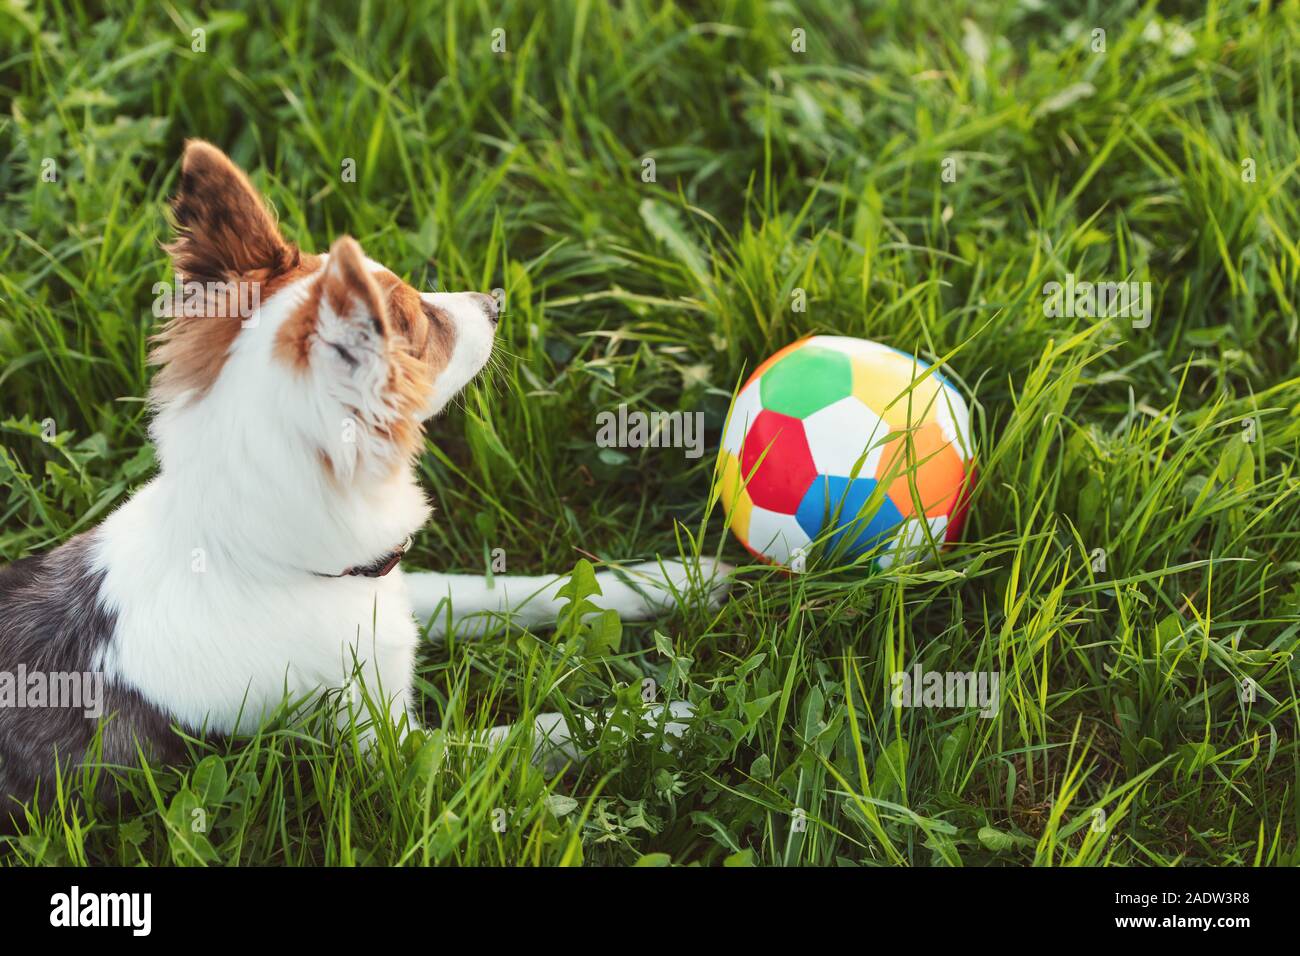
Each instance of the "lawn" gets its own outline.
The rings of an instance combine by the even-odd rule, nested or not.
[[[1272,865],[1300,863],[1296,679],[1300,672],[1300,385],[1297,289],[1300,284],[1300,8],[1294,3],[952,3],[576,1],[306,5],[7,2],[0,7],[0,562],[49,548],[100,520],[153,472],[146,395],[154,283],[170,281],[164,211],[185,137],[210,138],[250,171],[291,238],[318,252],[344,232],[420,288],[505,290],[498,362],[431,430],[418,468],[437,509],[407,565],[477,572],[502,555],[510,573],[569,572],[577,562],[717,553],[740,568],[731,600],[716,611],[689,594],[675,613],[613,633],[575,628],[427,644],[417,680],[427,729],[400,740],[383,733],[373,761],[327,731],[329,703],[307,703],[245,739],[195,747],[186,766],[114,768],[135,801],[121,814],[70,799],[88,780],[64,780],[64,801],[0,843],[3,864],[129,864]],[[771,352],[814,331],[872,338],[939,362],[972,404],[980,474],[963,542],[930,562],[878,571],[815,560],[794,576],[752,562],[731,536],[711,488],[720,432],[735,388]],[[592,719],[585,760],[554,776],[532,765],[522,734],[498,751],[473,746],[474,730],[557,709]],[[597,448],[596,415],[618,408],[704,413],[707,450]],[[997,710],[893,706],[891,675],[914,669],[999,674]],[[1054,314],[1044,285],[1077,280],[1150,282],[1151,320]],[[629,730],[645,689],[696,705],[694,727],[674,753]]]

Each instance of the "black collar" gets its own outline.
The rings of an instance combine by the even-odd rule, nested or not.
[[[375,578],[385,576],[393,570],[411,547],[412,539],[408,536],[405,542],[398,547],[382,555],[370,564],[349,567],[339,574],[328,574],[316,572],[316,576],[335,578],[347,576],[361,576]]]

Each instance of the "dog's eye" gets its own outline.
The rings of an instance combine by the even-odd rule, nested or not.
[[[356,369],[359,363],[353,354],[343,346],[332,342],[326,343],[335,350],[335,351],[352,370]]]

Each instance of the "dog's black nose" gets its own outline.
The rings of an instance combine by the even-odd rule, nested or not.
[[[490,322],[495,326],[498,322],[498,303],[494,296],[482,293],[472,293],[479,302]]]

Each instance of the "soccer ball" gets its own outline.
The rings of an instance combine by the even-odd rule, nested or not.
[[[814,542],[841,564],[872,551],[875,566],[885,568],[900,560],[917,560],[960,534],[974,472],[968,406],[952,384],[923,360],[881,344],[858,338],[818,335],[793,343],[761,364],[736,396],[725,426],[718,465],[720,497],[735,536],[756,558],[802,570]]]

